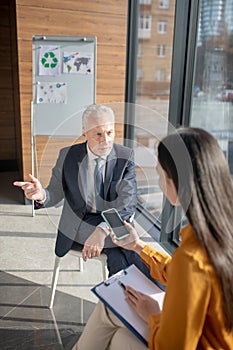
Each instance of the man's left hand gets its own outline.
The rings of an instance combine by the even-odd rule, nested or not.
[[[104,242],[106,237],[106,234],[102,228],[98,227],[97,226],[93,233],[89,236],[84,245],[82,252],[82,256],[84,261],[87,261],[87,259],[92,259],[90,258],[96,257],[100,255],[102,250],[104,246]]]

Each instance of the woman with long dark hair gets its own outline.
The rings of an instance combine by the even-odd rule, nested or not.
[[[181,205],[186,215],[188,223],[180,232],[181,244],[171,257],[148,246],[138,236],[134,228],[130,224],[124,223],[130,231],[130,237],[120,241],[112,237],[114,243],[121,245],[138,253],[143,261],[150,267],[151,275],[166,286],[166,293],[162,312],[154,299],[127,286],[125,294],[128,302],[141,318],[147,322],[150,331],[149,350],[194,350],[221,349],[228,350],[233,349],[233,183],[225,157],[215,138],[205,131],[197,128],[183,128],[174,133],[167,136],[159,143],[157,171],[159,175],[160,187],[172,205],[176,206]],[[86,326],[80,339],[74,349],[83,350],[106,350],[125,349],[142,350],[147,349],[102,303],[98,303]]]

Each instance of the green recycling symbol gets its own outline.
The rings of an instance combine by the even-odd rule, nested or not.
[[[56,67],[58,63],[58,59],[57,59],[55,54],[52,52],[46,52],[41,60],[42,65],[46,68],[54,68]]]

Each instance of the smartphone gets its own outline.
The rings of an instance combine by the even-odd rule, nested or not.
[[[103,218],[106,223],[110,228],[113,232],[117,240],[118,239],[119,240],[129,236],[130,233],[124,224],[122,219],[120,215],[116,209],[114,208],[112,208],[101,212],[101,214]]]

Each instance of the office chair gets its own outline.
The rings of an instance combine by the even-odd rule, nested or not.
[[[50,298],[49,307],[51,310],[53,307],[56,289],[57,284],[59,275],[60,265],[60,260],[63,259],[57,256],[56,255],[54,266],[52,281],[51,288],[51,294]],[[104,254],[99,254],[101,255],[92,259],[95,259],[100,261],[102,265],[102,269],[103,279],[106,280],[108,276],[108,271],[106,262],[108,257]],[[70,254],[78,257],[79,261],[79,271],[83,273],[83,265],[82,252],[78,250],[74,250],[72,249],[66,254]]]

